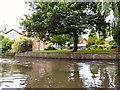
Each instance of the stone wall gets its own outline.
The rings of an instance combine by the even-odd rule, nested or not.
[[[52,59],[62,59],[77,60],[112,60],[110,59],[115,60],[120,60],[120,53],[76,53],[78,52],[74,53],[76,52],[72,53],[74,52],[65,53],[61,53],[51,52],[52,53],[48,52],[50,53],[46,52],[38,52],[40,53],[36,52],[26,52],[22,53],[17,53],[16,52],[15,57],[24,57],[37,58]]]

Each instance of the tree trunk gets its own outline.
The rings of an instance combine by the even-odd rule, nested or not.
[[[73,51],[71,52],[76,52],[77,50],[78,38],[78,34],[75,32],[73,32],[73,43],[74,41]]]

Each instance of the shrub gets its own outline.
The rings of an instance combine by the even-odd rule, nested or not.
[[[111,40],[110,42],[109,40],[109,45],[111,45],[111,48],[117,48],[117,42],[116,44],[115,40]]]
[[[49,46],[43,50],[58,50],[56,48],[50,45],[51,46]]]
[[[10,50],[13,43],[13,41],[7,38],[3,38],[1,43],[1,47],[0,48],[1,48],[1,52],[4,53]]]
[[[95,46],[95,49],[99,48],[98,47],[97,43]]]
[[[99,45],[99,49],[103,49],[104,47],[105,46]]]
[[[31,39],[23,38],[20,39],[12,45],[12,52],[19,52],[32,51],[32,45],[33,43]]]
[[[111,49],[117,48],[117,46],[113,45],[111,45]]]

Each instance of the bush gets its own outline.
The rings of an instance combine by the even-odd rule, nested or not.
[[[0,49],[1,47],[1,52],[4,53],[10,50],[13,43],[13,41],[7,38],[3,38],[1,44]]]
[[[117,46],[113,45],[111,45],[111,49],[117,48]]]
[[[110,42],[109,40],[109,45],[111,45],[111,50],[113,48],[117,48],[117,42],[116,44],[115,40],[111,40]]]
[[[104,40],[100,40],[96,43],[99,45],[103,45],[106,44],[106,41]]]
[[[100,45],[99,44],[99,49],[104,49],[104,46]]]
[[[43,50],[58,50],[56,48],[50,45],[51,46],[49,46]]]
[[[20,39],[12,45],[12,52],[20,52],[18,53],[28,51],[32,51],[32,45],[33,43],[31,39],[22,38]]]

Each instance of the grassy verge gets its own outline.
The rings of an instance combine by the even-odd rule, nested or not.
[[[37,51],[32,51],[35,52],[72,52],[72,50],[35,50]]]
[[[105,50],[99,49],[101,50],[79,50],[76,52],[74,53],[107,53],[105,52],[110,53],[119,53],[113,50]],[[39,50],[41,51],[38,50],[36,51],[32,51],[35,52],[59,52],[57,53],[62,52],[72,52],[72,50]]]

